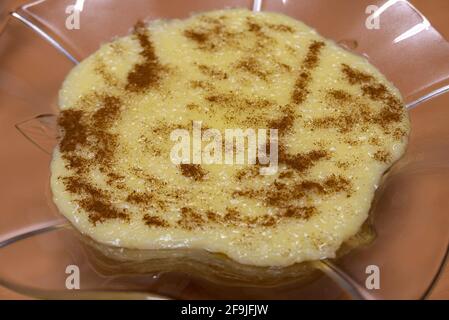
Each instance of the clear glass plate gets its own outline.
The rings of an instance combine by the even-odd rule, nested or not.
[[[346,298],[415,299],[427,297],[443,267],[449,243],[449,199],[446,194],[449,187],[449,111],[425,101],[449,90],[449,45],[419,12],[406,1],[267,0],[263,1],[235,0],[210,1],[102,0],[91,1],[59,0],[43,0],[31,2],[10,0],[0,3],[0,201],[2,208],[0,215],[0,284],[22,294],[40,298],[212,298],[335,299]],[[126,267],[107,271],[99,267],[95,256],[59,214],[50,199],[49,172],[50,153],[57,140],[54,120],[57,113],[57,93],[65,76],[75,63],[95,51],[100,44],[127,33],[138,19],[183,18],[193,13],[228,7],[242,7],[281,12],[303,21],[348,49],[365,56],[385,74],[400,90],[410,110],[413,131],[407,153],[390,171],[376,196],[372,211],[377,238],[370,246],[353,251],[337,261],[323,261],[315,264],[321,275],[314,281],[306,284],[292,282],[268,287],[255,287],[217,283],[199,275],[170,270],[141,273],[126,272]],[[76,2],[80,9],[80,29],[66,29],[66,8]],[[72,265],[80,267],[80,290],[68,290],[66,268]],[[380,268],[380,289],[366,289],[367,267],[373,265]],[[379,19],[379,29],[367,28],[367,18]],[[370,17],[366,10],[369,5],[377,5],[376,15]],[[9,11],[15,12],[8,18]]]

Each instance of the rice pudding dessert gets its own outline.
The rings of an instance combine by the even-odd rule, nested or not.
[[[148,24],[137,23],[132,34],[105,44],[71,71],[61,88],[59,104],[61,111],[58,122],[63,136],[54,152],[51,167],[51,185],[54,201],[60,211],[82,233],[101,243],[124,248],[145,249],[167,249],[184,248],[205,250],[223,254],[240,264],[283,267],[302,262],[334,257],[342,244],[357,233],[367,218],[373,196],[383,174],[404,152],[409,132],[409,119],[399,92],[378,70],[363,58],[345,50],[297,20],[275,13],[255,13],[241,8],[199,14],[185,20],[155,21]],[[174,163],[170,157],[174,142],[169,136],[176,129],[191,130],[194,122],[201,122],[201,133],[212,128],[224,133],[227,128],[264,128],[277,130],[278,167],[273,174],[260,174],[261,164]],[[225,147],[222,153],[235,151]]]

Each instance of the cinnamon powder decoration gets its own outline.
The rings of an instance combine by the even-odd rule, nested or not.
[[[241,33],[230,31],[227,27],[225,23],[223,22],[224,18],[199,17],[203,24],[189,28],[183,31],[183,36],[197,44],[198,49],[206,51],[215,51],[227,47],[231,47],[235,48],[239,45],[237,40]]]
[[[310,206],[306,207],[290,206],[285,209],[285,210],[283,214],[284,217],[291,218],[302,219],[307,220],[317,213],[317,209],[314,207]]]
[[[319,54],[322,49],[325,45],[325,43],[320,41],[313,41],[309,46],[308,51],[302,65],[300,73],[295,83],[294,88],[292,95],[292,103],[299,104],[303,102],[308,94],[309,94],[309,90],[307,88],[308,84],[312,81],[312,76],[311,72],[318,64],[319,58]]]
[[[396,140],[400,140],[407,133],[399,128],[394,128],[394,124],[401,122],[404,115],[404,107],[398,98],[392,94],[384,84],[380,83],[371,75],[359,70],[354,69],[346,64],[341,64],[341,69],[344,79],[352,85],[356,85],[360,87],[362,97],[367,98],[373,101],[382,103],[381,110],[373,110],[366,101],[355,97],[343,90],[329,89],[326,94],[328,103],[342,107],[335,115],[312,119],[306,126],[310,127],[312,130],[319,129],[336,129],[339,133],[344,134],[350,133],[357,128],[363,129],[376,125],[380,127],[384,133],[391,135]],[[344,141],[351,145],[355,145],[359,142],[346,137]],[[374,159],[385,163],[385,157],[378,156]],[[372,144],[376,145],[376,143],[370,142]]]
[[[156,55],[154,46],[151,41],[145,26],[144,22],[138,22],[135,26],[134,33],[138,40],[142,49],[140,53],[143,59],[143,62],[136,64],[127,77],[128,82],[126,86],[127,91],[139,92],[151,87],[157,86],[161,78],[161,74],[164,68],[160,63]]]
[[[199,164],[181,164],[180,167],[181,172],[183,176],[191,178],[195,180],[196,181],[201,181],[206,176],[206,172],[201,167]]]
[[[186,207],[182,207],[181,210],[181,219],[178,220],[177,224],[183,228],[190,230],[198,228],[202,226],[205,222],[204,218],[199,213],[195,212],[192,208]]]
[[[374,80],[374,77],[371,75],[358,70],[352,68],[346,64],[343,63],[341,67],[342,67],[342,71],[345,76],[346,80],[351,84],[353,85],[357,84],[361,84],[370,82]]]
[[[207,33],[203,32],[196,31],[196,30],[189,29],[184,31],[184,36],[187,38],[192,40],[196,42],[200,45],[204,45],[209,39],[209,35]]]
[[[76,202],[88,213],[89,220],[94,224],[103,222],[109,219],[119,219],[129,221],[129,215],[125,210],[117,208],[110,204],[110,195],[108,191],[99,188],[89,181],[89,174],[95,167],[104,172],[110,172],[111,165],[114,160],[115,149],[117,145],[117,136],[109,132],[109,128],[120,118],[121,102],[119,98],[112,96],[104,96],[96,94],[85,102],[101,106],[90,114],[86,111],[69,109],[62,111],[58,119],[58,124],[62,131],[62,138],[59,144],[59,149],[67,163],[68,169],[72,170],[74,174],[62,178],[67,191],[77,196]],[[77,151],[88,150],[94,154],[93,158],[87,158]]]
[[[283,24],[266,24],[266,25],[268,28],[279,32],[294,33],[295,31],[293,27]]]
[[[225,80],[228,78],[228,74],[227,73],[220,70],[204,64],[198,64],[198,67],[201,72],[205,75],[214,79],[221,80]]]
[[[329,116],[321,118],[313,119],[310,124],[311,128],[335,128],[341,133],[346,133],[352,131],[356,126],[377,125],[387,134],[390,134],[397,140],[401,139],[405,134],[401,129],[391,129],[392,125],[401,121],[404,114],[403,106],[399,99],[394,96],[387,88],[384,84],[380,83],[371,75],[352,68],[346,64],[342,64],[341,69],[345,79],[351,84],[359,86],[363,96],[375,101],[380,101],[383,106],[379,111],[374,111],[364,104],[355,102],[354,107],[343,111],[339,114],[335,116]],[[354,103],[354,98],[347,93],[341,91],[330,90],[327,95],[343,105]]]
[[[64,157],[69,163],[69,168],[79,172],[85,171],[90,164],[91,160],[85,159],[76,153],[77,148],[88,148],[95,154],[95,158],[102,169],[107,168],[110,164],[114,155],[114,151],[117,144],[116,140],[116,136],[108,131],[109,127],[120,117],[120,106],[121,102],[118,98],[110,96],[99,96],[93,101],[101,106],[92,114],[88,114],[86,111],[70,109],[62,111],[58,119],[58,124],[63,132],[62,138],[59,144],[60,150]]]
[[[148,227],[175,227],[193,230],[209,223],[238,226],[254,227],[258,226],[271,227],[281,223],[283,219],[309,219],[319,212],[315,206],[303,206],[291,204],[298,199],[306,199],[314,195],[324,196],[341,193],[351,196],[352,182],[343,176],[332,175],[322,180],[307,179],[306,173],[320,161],[330,159],[331,155],[323,146],[305,153],[290,154],[285,146],[285,141],[296,120],[301,118],[298,108],[308,97],[313,70],[318,66],[321,51],[326,45],[321,41],[312,41],[301,65],[291,95],[289,104],[279,106],[262,98],[245,98],[235,92],[219,92],[206,80],[193,80],[189,82],[192,87],[206,92],[203,98],[212,111],[226,109],[225,120],[235,120],[235,115],[243,109],[251,111],[244,123],[278,129],[280,141],[278,162],[286,167],[272,183],[261,189],[245,189],[234,192],[233,196],[260,200],[267,206],[276,208],[278,212],[254,217],[246,216],[233,207],[226,208],[225,212],[201,211],[188,207],[181,207],[181,218],[173,224],[157,216],[146,214],[141,218]],[[101,106],[88,113],[89,108],[62,111],[58,122],[63,131],[63,136],[60,142],[60,150],[70,169],[76,174],[63,178],[66,190],[76,196],[75,200],[89,215],[89,219],[94,225],[110,219],[131,220],[130,212],[112,205],[113,194],[89,181],[89,173],[97,168],[109,177],[108,183],[118,188],[122,176],[113,171],[114,157],[118,144],[118,137],[112,129],[116,121],[120,120],[123,103],[118,97],[98,94],[92,99]],[[337,128],[339,133],[348,133],[359,124],[377,124],[385,130],[390,130],[390,125],[402,119],[400,101],[372,76],[342,63],[341,68],[344,79],[353,85],[358,85],[364,98],[382,102],[384,106],[379,114],[361,105],[357,112],[350,108],[338,115],[315,119],[308,124],[312,129]],[[127,76],[126,90],[131,94],[157,88],[165,68],[159,61],[149,34],[144,24],[140,22],[134,27],[134,34],[142,49],[140,53],[142,61],[136,64]],[[183,31],[183,36],[197,44],[197,49],[214,51],[224,48],[237,48],[239,33],[229,32],[221,19],[204,19],[205,28],[190,28]],[[151,192],[137,192],[129,189],[124,200],[141,208],[163,208],[166,204],[157,199],[158,188],[165,187],[151,178],[147,181],[155,189]],[[247,22],[248,30],[257,35],[256,47],[263,47],[272,40],[268,35],[273,31],[292,33],[294,29],[286,25],[260,24],[250,19]],[[252,74],[265,81],[270,73],[265,70],[259,60],[251,56],[234,63],[233,68]],[[351,94],[342,90],[330,88],[327,93],[327,98],[343,106],[352,106],[358,103]],[[208,174],[200,165],[182,164],[178,167],[184,176],[199,182]],[[204,64],[196,64],[202,75],[215,80],[228,80],[228,74],[218,68]],[[250,178],[255,178],[256,167],[238,172],[235,177],[238,183]],[[166,135],[172,128],[163,124],[151,129],[154,134]],[[390,155],[380,150],[372,156],[379,161],[388,162]],[[276,118],[264,117],[264,111],[281,110],[281,115]],[[185,105],[188,110],[201,111],[201,107],[195,103]],[[92,152],[94,158],[85,158],[80,149]],[[394,135],[403,137],[404,133],[395,130]],[[180,199],[180,193],[173,193],[173,199]],[[108,82],[107,75],[102,74],[104,80]],[[340,166],[346,168],[350,165],[346,163]]]
[[[153,227],[151,226],[158,227],[168,227],[169,225],[167,221],[157,216],[152,216],[148,214],[145,214],[143,218],[143,220],[147,226]]]
[[[259,61],[258,61],[253,57],[249,57],[239,61],[236,66],[237,69],[240,69],[252,74],[265,81],[267,81],[267,78],[269,73],[263,69]]]
[[[128,202],[136,204],[142,204],[149,205],[153,202],[154,198],[155,197],[151,194],[147,193],[139,193],[135,191],[134,191],[128,195],[126,199]]]
[[[181,208],[181,217],[177,222],[179,227],[189,230],[197,229],[202,227],[207,224],[213,223],[213,224],[237,226],[244,226],[248,228],[261,227],[272,227],[276,225],[283,219],[308,219],[312,216],[317,213],[317,208],[305,206],[290,206],[283,209],[277,214],[265,214],[253,217],[244,215],[235,208],[233,207],[227,207],[224,215],[208,210],[205,214],[201,214],[188,207]]]
[[[349,180],[341,176],[331,175],[323,181],[304,180],[293,185],[288,185],[284,183],[276,181],[274,184],[274,188],[269,189],[266,194],[266,201],[268,206],[280,206],[294,199],[298,199],[306,197],[314,193],[316,194],[325,195],[333,194],[343,192],[350,196],[352,186]]]
[[[329,157],[329,153],[324,150],[313,150],[304,154],[289,154],[283,144],[286,136],[294,125],[294,121],[298,118],[294,105],[301,104],[309,93],[307,88],[312,79],[312,71],[318,64],[320,51],[325,46],[324,42],[314,41],[309,46],[308,52],[301,65],[301,71],[296,81],[292,94],[292,105],[287,105],[283,107],[283,115],[277,119],[269,121],[267,127],[278,129],[280,143],[278,153],[278,159],[280,163],[297,172],[302,173],[314,166],[316,162]],[[288,186],[282,183],[276,181],[265,190],[250,190],[236,191],[233,195],[254,198],[262,197],[268,206],[277,207],[282,206],[296,198],[303,196],[307,186],[309,193],[315,189],[310,185],[302,184],[300,193],[297,189],[293,190]],[[294,217],[306,219],[310,218],[317,208],[311,207],[306,210],[294,209],[291,206],[282,216]],[[271,217],[262,225],[266,226],[276,224],[280,216],[269,216]],[[260,32],[260,28],[253,23],[248,25],[253,32]],[[294,175],[292,171],[288,170],[280,173],[285,177]],[[236,177],[237,180],[246,175],[246,172],[241,172]],[[324,193],[324,187],[316,183],[321,189],[317,189]],[[335,192],[342,191],[335,189]]]
[[[275,39],[267,34],[264,29],[266,28],[270,28],[268,24],[263,23],[252,17],[247,17],[246,22],[248,29],[248,31],[253,33],[256,37],[255,46],[254,50],[261,53],[266,52],[270,47],[275,45],[277,42]]]
[[[128,213],[125,210],[119,209],[110,204],[110,197],[108,193],[85,181],[82,177],[69,176],[63,178],[64,183],[67,191],[80,196],[77,202],[88,214],[88,218],[94,225],[99,222],[103,222],[109,219],[120,219],[125,221],[129,221],[130,217]]]
[[[94,125],[97,129],[104,130],[113,125],[114,122],[119,119],[121,107],[121,102],[119,98],[112,96],[104,96],[102,100],[102,107],[97,110],[93,115]]]
[[[74,110],[70,109],[62,112],[60,117],[58,119],[58,123],[59,127],[63,129],[64,133],[62,138],[59,144],[60,151],[64,153],[74,151],[78,145],[82,145],[86,143],[87,137],[87,131],[85,126],[82,120],[83,116],[83,112],[80,110]]]
[[[390,152],[383,150],[379,150],[375,152],[373,156],[377,161],[386,163],[390,161],[391,160],[391,156]]]
[[[110,204],[111,203],[104,199],[100,199],[89,197],[87,197],[77,202],[89,214],[89,219],[94,225],[99,222],[103,222],[109,219],[120,219],[129,222],[130,218],[129,214],[123,209],[119,209]]]
[[[281,147],[279,154],[279,162],[285,164],[295,170],[302,172],[310,168],[317,162],[323,159],[329,158],[329,153],[324,150],[313,150],[307,153],[303,154],[299,153],[300,154],[291,155],[287,154]]]
[[[351,102],[353,99],[351,95],[351,94],[342,90],[332,89],[331,89],[327,92],[328,96],[329,96],[336,101],[343,102]]]
[[[92,223],[103,222],[108,219],[114,219],[129,220],[129,214],[123,209],[118,209],[109,204],[110,200],[110,195],[108,191],[97,188],[88,178],[89,173],[96,168],[111,177],[118,176],[113,170],[113,165],[116,148],[118,147],[118,136],[109,130],[120,117],[122,104],[119,98],[111,96],[94,93],[91,98],[81,99],[81,103],[90,103],[89,108],[100,103],[100,107],[91,113],[79,110],[67,110],[62,112],[59,118],[58,123],[64,133],[60,143],[60,150],[63,157],[68,163],[68,168],[74,171],[78,176],[70,176],[64,178],[66,190],[78,196],[78,204],[89,213],[89,218]],[[142,48],[141,55],[143,62],[136,64],[128,74],[125,89],[132,92],[140,92],[148,88],[158,85],[164,68],[159,62],[145,26],[142,22],[138,22],[134,29],[134,34]],[[144,201],[147,205],[148,200],[131,193],[128,201],[140,203]],[[94,154],[93,158],[88,158],[76,152],[77,148],[88,150]],[[108,182],[113,184],[120,189],[124,187],[117,179],[109,178]],[[96,70],[105,78],[104,70]],[[77,182],[79,178],[83,183]]]
[[[234,192],[233,197],[243,197],[260,200],[264,202],[266,206],[280,208],[280,212],[270,216],[270,220],[276,224],[283,218],[309,219],[318,212],[317,208],[313,206],[294,206],[290,205],[291,202],[300,199],[307,198],[315,194],[324,196],[341,193],[346,194],[346,197],[350,197],[352,193],[352,183],[345,177],[338,175],[331,175],[321,181],[309,180],[305,180],[292,184],[285,183],[279,180],[275,180],[274,183],[263,189],[246,189]],[[255,221],[260,224],[261,220]]]

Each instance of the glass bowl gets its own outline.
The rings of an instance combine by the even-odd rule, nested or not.
[[[253,298],[266,299],[419,299],[428,297],[444,266],[449,246],[449,200],[447,196],[449,184],[449,111],[426,101],[449,90],[449,44],[409,2],[400,0],[381,1],[231,0],[210,1],[102,0],[91,1],[61,0],[20,1],[11,0],[0,3],[0,137],[0,202],[3,208],[0,217],[0,285],[24,295],[39,298],[109,298],[154,299],[168,298],[199,299]],[[49,185],[50,152],[58,141],[55,120],[57,113],[57,94],[63,80],[72,67],[97,49],[100,44],[127,33],[137,20],[184,18],[193,13],[232,7],[242,7],[283,13],[303,21],[347,49],[364,56],[387,76],[401,92],[410,110],[412,129],[408,150],[404,157],[392,167],[376,194],[371,211],[377,236],[372,244],[352,251],[340,259],[314,262],[318,277],[306,283],[298,281],[267,286],[257,286],[216,282],[200,274],[170,268],[149,272],[130,272],[125,263],[118,265],[98,258],[57,211],[51,200]],[[66,21],[75,9],[79,11],[79,29]],[[79,270],[80,287],[70,284],[73,267]],[[378,272],[379,282],[373,281]]]

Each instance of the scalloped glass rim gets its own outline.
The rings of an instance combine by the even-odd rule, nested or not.
[[[54,15],[54,11],[65,7],[73,1],[40,0],[32,2],[17,9],[14,17],[31,28],[73,62],[77,61],[85,57],[97,47],[99,43],[110,40],[114,36],[126,33],[136,16],[126,15],[130,23],[121,21],[120,26],[109,26],[100,32],[95,32],[95,27],[112,18],[107,14],[98,16],[96,12],[102,7],[110,14],[119,14],[122,18],[124,6],[133,6],[135,15],[137,6],[138,18],[153,18],[162,16],[166,18],[183,17],[193,12],[236,6],[282,12],[304,21],[326,36],[338,42],[349,49],[366,56],[398,86],[410,108],[449,90],[449,59],[445,59],[449,52],[449,45],[418,11],[405,1],[375,1],[378,6],[382,21],[386,20],[389,28],[377,34],[368,32],[364,25],[365,15],[354,16],[353,12],[364,9],[370,1],[358,1],[356,5],[338,4],[327,1],[314,1],[313,5],[304,1],[278,1],[274,0],[256,1],[195,1],[193,7],[178,5],[180,1],[174,0],[155,11],[147,10],[154,4],[150,1],[144,2],[136,0],[124,2],[110,1],[87,2],[84,9],[89,15],[90,20],[82,33],[70,33],[63,26],[65,15]],[[50,152],[56,141],[53,124],[45,120],[54,118],[53,114],[39,116],[16,124],[20,132],[33,143],[46,152]],[[354,270],[348,273],[344,271],[345,263],[340,267],[330,263],[318,267],[337,282],[354,298],[382,298],[382,295],[371,296],[358,284],[362,282],[360,274],[354,275]],[[22,293],[38,297],[69,298],[65,291],[55,291],[31,288],[0,278],[0,284]],[[83,292],[85,298],[110,298],[119,293],[121,298],[149,298],[153,295],[134,293],[91,291],[80,290],[77,296]],[[423,292],[418,297],[425,298],[435,283],[447,259],[447,244],[446,242],[443,256],[436,271]],[[407,53],[420,63],[410,70],[408,63],[400,62],[411,58],[406,54],[404,59],[404,45]],[[389,50],[378,50],[375,44],[387,44]],[[1,243],[0,248],[12,243],[8,237]],[[53,233],[56,229],[44,227],[41,231],[49,231]],[[315,11],[320,12],[324,17],[317,19]],[[403,80],[403,72],[409,72],[410,76]],[[20,235],[15,240],[23,240]],[[25,232],[24,238],[31,235]],[[42,234],[37,230],[36,235]]]

